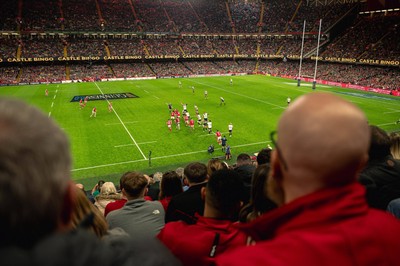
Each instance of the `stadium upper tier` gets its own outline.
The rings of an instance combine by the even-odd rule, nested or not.
[[[270,33],[301,32],[303,28],[303,20],[309,21],[306,31],[317,31],[319,18],[324,20],[323,30],[327,29],[358,4],[337,4],[326,6],[307,6],[308,1],[292,0],[272,0],[264,1],[256,0],[250,1],[202,0],[87,0],[14,0],[14,1],[0,1],[0,30],[7,31],[50,31],[54,30],[77,31],[118,31],[141,32],[202,33],[254,33],[259,32]]]

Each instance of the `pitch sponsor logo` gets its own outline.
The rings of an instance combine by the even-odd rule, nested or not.
[[[140,97],[132,93],[113,93],[111,94],[105,94],[85,95],[81,95],[73,96],[71,102],[78,102],[82,99],[83,100],[87,97],[88,102],[89,101],[104,100],[112,100],[123,99],[134,98],[138,98]]]

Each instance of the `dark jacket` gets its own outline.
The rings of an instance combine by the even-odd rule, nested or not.
[[[127,237],[121,237],[108,242],[102,242],[91,233],[82,231],[65,234],[59,234],[50,236],[28,250],[17,247],[4,246],[0,248],[1,266],[12,265],[46,266],[49,265],[66,266],[81,265],[102,265],[106,266],[111,265],[121,266],[130,265],[180,265],[180,263],[159,241],[153,240],[142,242],[135,242]]]
[[[177,221],[182,220],[192,225],[195,221],[195,213],[198,213],[199,215],[203,215],[204,209],[204,202],[201,197],[201,191],[202,187],[205,187],[207,183],[205,182],[196,185],[190,186],[188,190],[173,197],[169,203],[165,218],[165,222]]]
[[[385,210],[392,199],[400,198],[400,161],[395,159],[390,155],[382,159],[373,160],[369,162],[365,169],[361,172],[359,180],[367,189],[367,199],[369,206],[380,209]]]
[[[251,194],[252,181],[252,177],[256,168],[254,165],[250,164],[245,164],[247,165],[242,165],[237,167],[234,169],[240,176],[244,184],[245,190],[243,197],[243,203],[246,204],[249,202]]]

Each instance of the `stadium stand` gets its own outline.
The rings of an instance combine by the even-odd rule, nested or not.
[[[46,65],[48,61],[60,66],[52,74],[43,67],[43,79],[33,75],[24,75],[20,78],[10,79],[10,70],[0,72],[2,83],[35,82],[43,80],[61,81],[67,79],[94,80],[100,78],[176,75],[185,76],[197,73],[217,74],[226,73],[248,73],[257,72],[278,75],[296,76],[296,70],[301,51],[303,21],[307,20],[304,46],[304,77],[312,77],[312,58],[316,53],[319,19],[323,19],[320,52],[320,66],[317,79],[381,88],[399,89],[398,70],[400,54],[399,11],[362,14],[366,7],[356,1],[336,1],[328,5],[315,5],[313,1],[287,1],[286,9],[280,8],[282,1],[246,1],[234,0],[198,1],[192,0],[184,1],[172,0],[168,1],[94,0],[87,1],[83,4],[76,0],[66,1],[44,0],[22,1],[18,4],[12,1],[0,3],[0,64],[11,69],[27,62],[34,66]],[[67,74],[66,62],[72,67],[71,75]],[[171,58],[181,63],[170,63]],[[112,67],[107,61],[112,59]],[[40,67],[31,71],[36,73]],[[96,67],[88,68],[93,63]]]

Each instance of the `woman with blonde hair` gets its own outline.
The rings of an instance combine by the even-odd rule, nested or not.
[[[122,198],[122,194],[117,193],[117,190],[115,186],[112,182],[105,182],[102,186],[100,192],[100,194],[95,197],[95,206],[100,210],[104,217],[105,208],[108,203],[118,200]]]
[[[207,173],[209,178],[212,174],[214,172],[218,170],[224,169],[228,169],[228,165],[224,162],[218,159],[210,159],[207,164]]]
[[[399,160],[400,160],[400,134],[395,132],[394,132],[390,134],[391,144],[390,150],[392,155],[394,159]]]

